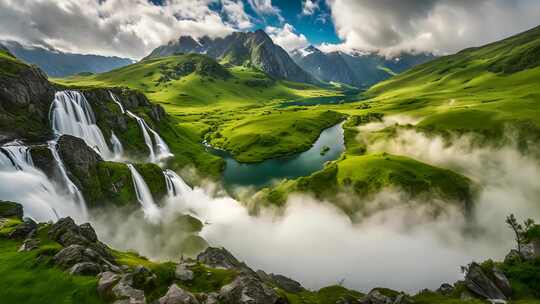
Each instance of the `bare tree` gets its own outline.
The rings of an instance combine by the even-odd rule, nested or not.
[[[514,215],[515,214],[510,214],[506,219],[506,224],[514,231],[517,244],[517,248],[520,253],[521,251],[522,238],[523,230],[523,226],[517,222],[517,220]]]

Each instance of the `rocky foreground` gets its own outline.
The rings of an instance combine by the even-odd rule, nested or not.
[[[102,302],[119,304],[124,303],[195,304],[226,303],[264,304],[293,303],[341,303],[382,304],[463,302],[480,303],[487,299],[496,303],[504,303],[514,297],[517,289],[522,289],[523,282],[516,280],[516,265],[521,267],[527,262],[539,266],[540,242],[538,238],[523,246],[521,252],[512,249],[503,264],[489,261],[482,264],[473,263],[466,267],[465,279],[452,285],[444,284],[436,291],[425,290],[414,296],[383,288],[375,288],[367,294],[348,290],[340,286],[333,286],[314,292],[307,290],[299,283],[285,276],[252,270],[248,265],[239,261],[226,249],[209,247],[195,258],[182,259],[179,263],[154,263],[133,253],[124,253],[113,250],[99,240],[92,226],[88,224],[77,225],[71,218],[62,218],[55,223],[39,224],[28,218],[23,218],[23,208],[20,204],[0,201],[0,242],[17,241],[19,254],[37,250],[36,264],[62,270],[72,276],[96,277],[95,290]],[[535,268],[527,270],[535,272]]]

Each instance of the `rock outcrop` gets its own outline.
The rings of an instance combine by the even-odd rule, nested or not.
[[[228,251],[224,248],[208,247],[205,251],[201,253],[197,256],[197,260],[202,263],[214,268],[234,269],[240,267],[241,263]]]
[[[507,300],[507,296],[497,286],[485,273],[481,267],[476,263],[471,263],[468,268],[465,278],[465,286],[471,291],[475,294],[486,299],[499,300]],[[499,277],[498,281],[501,283],[504,281],[508,281],[502,272],[498,272]]]
[[[191,293],[186,291],[174,284],[169,287],[169,288],[166,294],[158,300],[158,304],[199,304],[199,302],[195,296]]]
[[[23,207],[21,204],[13,202],[4,201],[0,200],[0,218],[15,218],[22,219],[23,215]]]

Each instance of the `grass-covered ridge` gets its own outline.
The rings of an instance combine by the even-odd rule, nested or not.
[[[537,111],[540,98],[540,88],[538,84],[540,80],[540,26],[520,34],[482,47],[467,49],[453,55],[440,58],[412,69],[374,86],[365,95],[371,99],[367,102],[375,109],[389,113],[405,113],[412,116],[426,117],[418,126],[440,130],[448,130],[501,132],[504,124],[512,124],[518,122],[532,122],[538,129],[540,121]]]

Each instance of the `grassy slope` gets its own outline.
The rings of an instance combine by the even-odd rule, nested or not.
[[[289,154],[309,149],[314,141],[318,138],[320,131],[337,123],[343,118],[338,112],[313,110],[309,111],[294,111],[270,110],[262,113],[253,115],[241,120],[228,123],[218,132],[208,138],[212,145],[230,151],[237,160],[244,162],[254,162],[280,155]]]
[[[531,121],[538,127],[540,123],[540,118],[537,114],[540,96],[540,27],[518,35],[483,47],[464,50],[454,55],[443,57],[417,67],[372,87],[366,94],[371,98],[368,102],[378,111],[426,117],[419,125],[442,130],[501,130],[503,124],[510,122]]]
[[[167,126],[160,126],[160,131],[176,153],[198,157],[198,169],[215,171],[219,164],[216,159],[200,150],[200,141],[207,132],[214,132],[233,127],[240,119],[247,118],[245,124],[252,125],[251,131],[264,136],[268,132],[266,121],[252,118],[267,111],[279,101],[309,97],[336,95],[340,93],[332,90],[322,89],[311,85],[273,80],[263,73],[249,68],[238,66],[226,69],[205,55],[187,54],[147,60],[103,74],[73,77],[65,79],[55,79],[58,83],[75,86],[125,86],[143,91],[152,101],[161,104],[171,116],[171,123]],[[315,113],[302,115],[311,117],[313,121],[323,117],[323,122],[314,124],[304,119],[295,120],[292,113],[284,116],[292,119],[280,120],[280,127],[289,129],[292,134],[287,138],[277,138],[275,150],[260,155],[260,147],[253,146],[253,151],[242,151],[252,156],[239,159],[254,161],[277,156],[287,152],[304,150],[308,147],[301,133],[302,130],[310,130],[309,138],[312,143],[316,137],[312,136],[311,131],[317,129],[317,134],[327,125],[327,118]],[[198,68],[192,73],[162,80],[164,76],[193,62]],[[220,135],[233,144],[225,147],[233,149],[241,145],[234,133],[226,130]],[[306,123],[297,129],[292,126]]]

